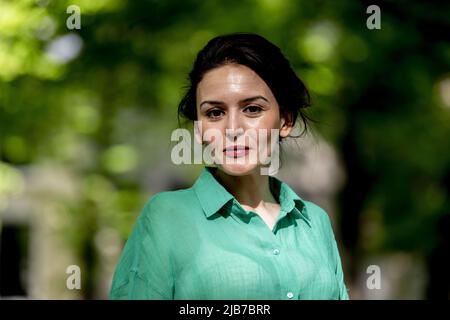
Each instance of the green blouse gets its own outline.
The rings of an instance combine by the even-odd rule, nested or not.
[[[269,175],[270,189],[282,208],[272,231],[256,212],[245,210],[234,197],[216,179],[212,173],[213,167],[205,167],[191,188],[159,193],[151,197],[142,210],[124,247],[114,274],[109,299],[255,299],[289,300],[294,299],[349,299],[344,281],[341,261],[330,220],[326,212],[314,203],[301,199],[286,183]]]

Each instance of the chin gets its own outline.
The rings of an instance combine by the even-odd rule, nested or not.
[[[245,163],[241,164],[223,164],[218,167],[225,173],[232,176],[242,176],[247,175],[253,173],[257,169],[259,173],[259,166],[256,164]]]
[[[244,157],[234,158],[229,158],[223,155],[220,160],[216,158],[216,163],[220,170],[228,175],[233,176],[243,176],[251,174],[256,173],[260,174],[262,164],[258,161],[260,160],[257,153],[251,151],[250,154]]]

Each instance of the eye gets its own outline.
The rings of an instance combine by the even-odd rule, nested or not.
[[[206,114],[207,117],[211,119],[216,119],[220,117],[222,115],[223,111],[218,109],[212,109],[214,110],[209,110]]]
[[[249,105],[251,106],[247,106],[244,110],[245,111],[247,110],[246,114],[247,113],[254,115],[260,113],[262,110],[262,108],[256,105]]]

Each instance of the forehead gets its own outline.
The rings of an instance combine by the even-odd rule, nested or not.
[[[244,65],[228,64],[208,71],[197,86],[197,98],[218,98],[233,95],[263,94],[267,96],[271,96],[271,91],[262,78],[260,78],[256,72]]]

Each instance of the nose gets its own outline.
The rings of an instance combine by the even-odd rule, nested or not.
[[[225,131],[226,137],[232,141],[236,141],[238,137],[244,134],[244,129],[242,126],[239,115],[237,112],[230,112],[227,123],[225,124],[227,125]]]

